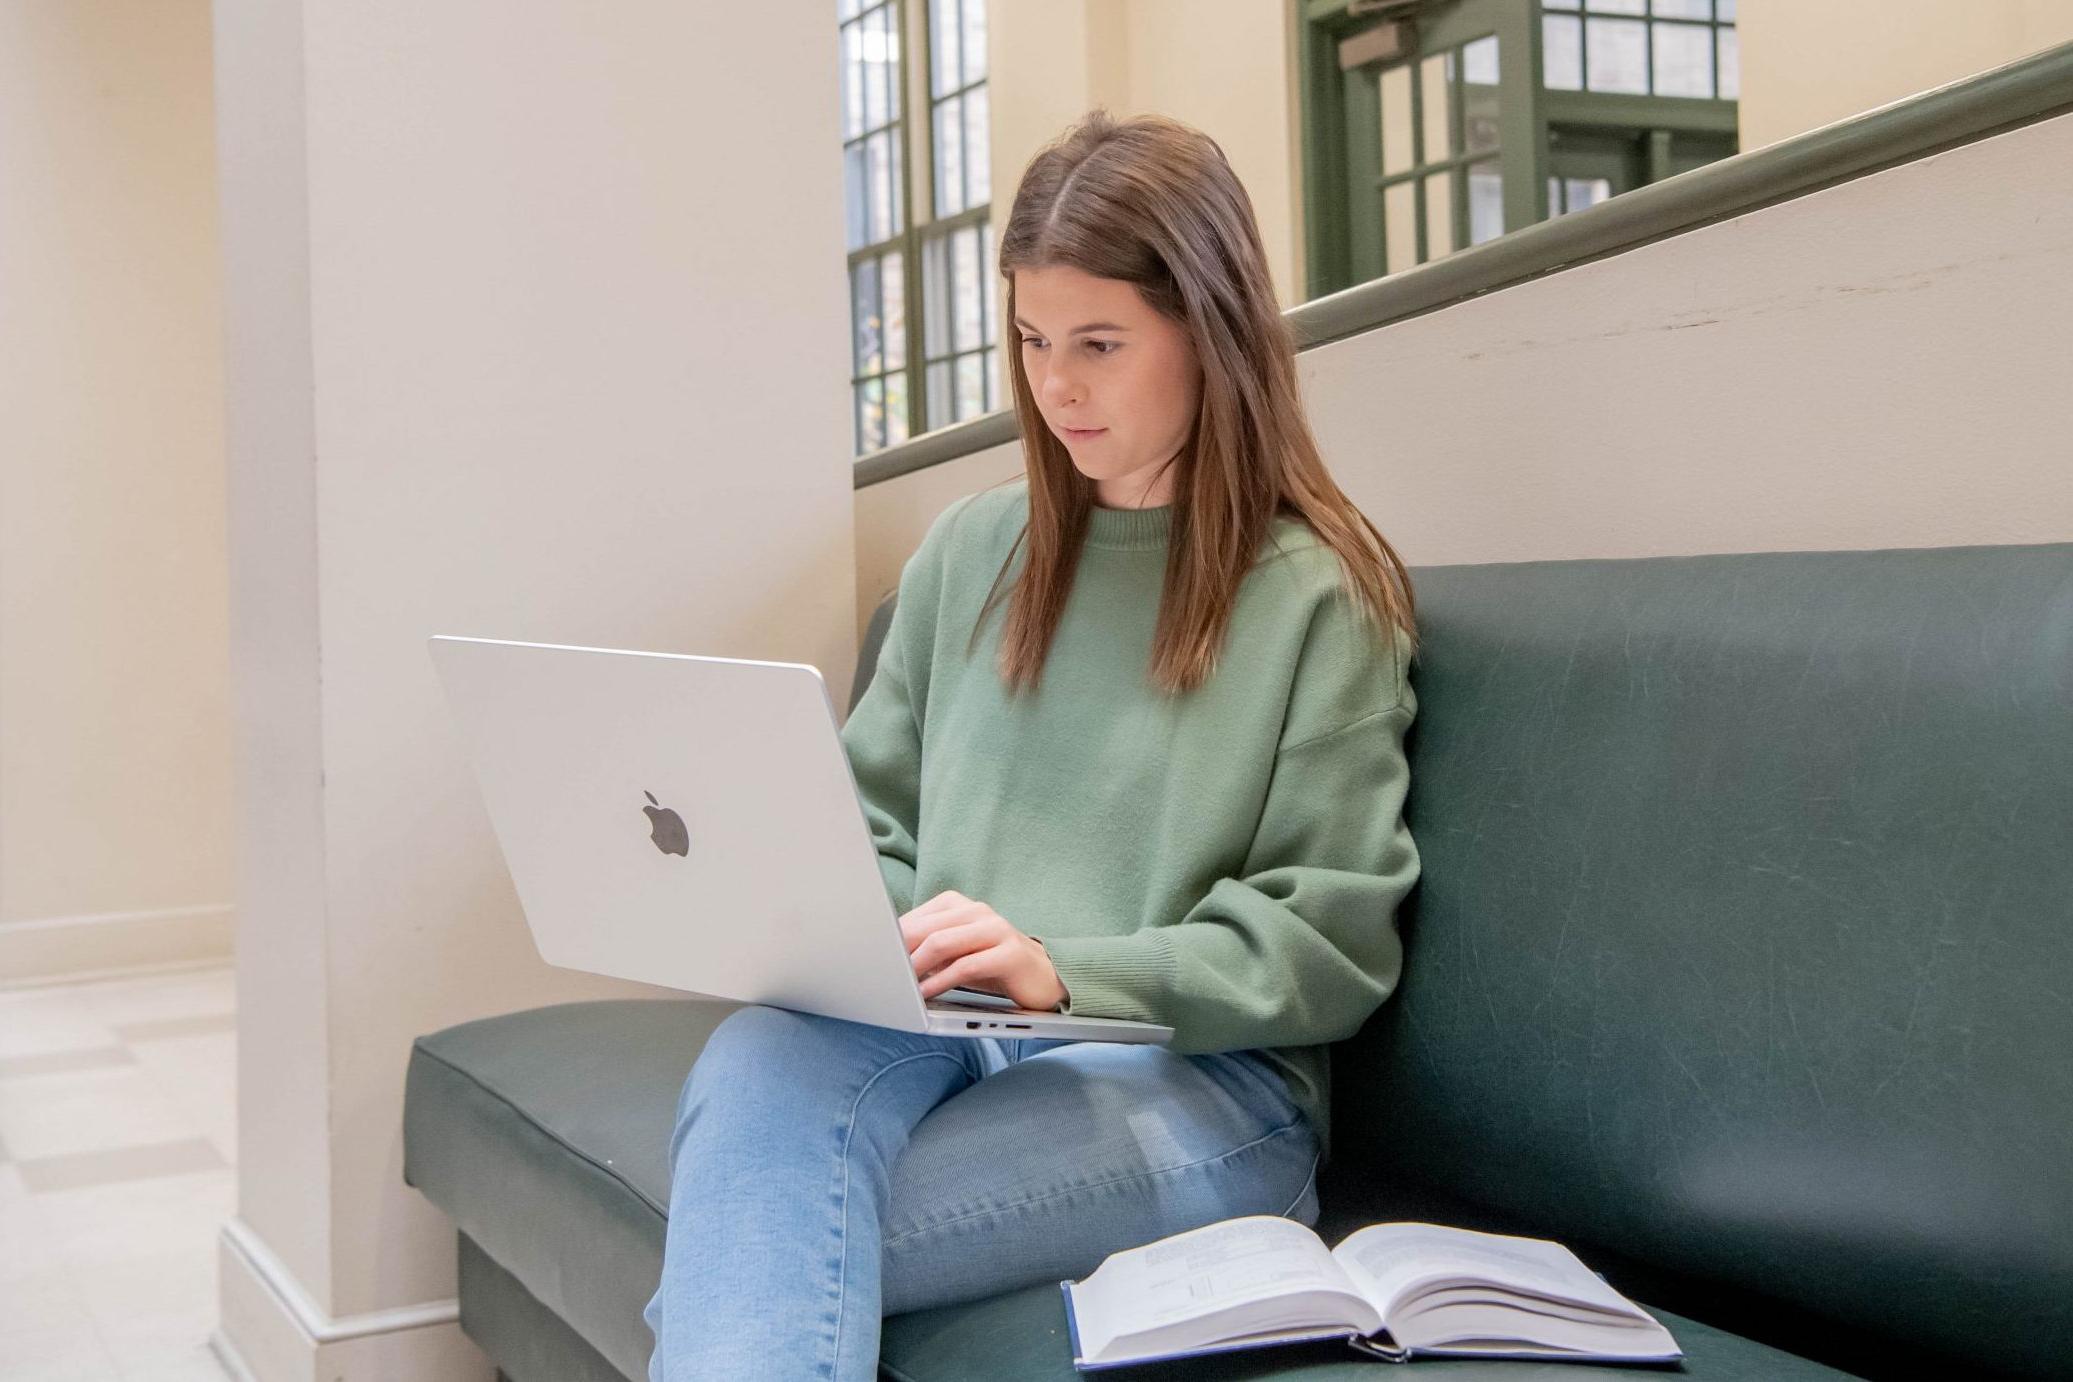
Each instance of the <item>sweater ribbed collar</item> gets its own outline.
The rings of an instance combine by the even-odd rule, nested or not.
[[[1111,508],[1096,504],[1091,507],[1084,541],[1087,546],[1118,550],[1143,550],[1164,548],[1168,540],[1174,503],[1144,508]]]

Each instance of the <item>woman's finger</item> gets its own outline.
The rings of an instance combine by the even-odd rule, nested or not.
[[[978,980],[999,977],[998,957],[1005,947],[993,946],[985,949],[971,952],[950,963],[923,981],[921,987],[924,998],[933,997],[948,989],[966,985]]]
[[[1005,925],[997,916],[989,914],[961,924],[948,924],[929,933],[910,952],[917,974],[924,974],[966,954],[1002,941],[1001,927]]]
[[[977,915],[991,914],[991,909],[984,904],[967,900],[963,902],[947,902],[940,905],[933,901],[926,905],[933,910],[917,909],[903,917],[900,924],[905,945],[911,954],[922,941],[939,930],[967,922]]]

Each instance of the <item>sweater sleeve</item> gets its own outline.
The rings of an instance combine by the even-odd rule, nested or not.
[[[1395,912],[1420,875],[1419,853],[1401,813],[1410,778],[1403,742],[1416,713],[1416,697],[1405,678],[1402,635],[1394,661],[1346,638],[1351,616],[1343,609],[1317,623],[1317,640],[1303,652],[1289,725],[1277,752],[1260,820],[1240,876],[1220,878],[1180,919],[1120,936],[1046,937],[1043,941],[1068,995],[1064,1011],[1162,1022],[1174,1028],[1171,1050],[1193,1053],[1332,1042],[1352,1036],[1396,987],[1403,959]],[[1319,731],[1318,713],[1355,715]]]
[[[919,792],[923,725],[941,577],[941,544],[950,514],[966,501],[959,501],[938,517],[903,567],[893,611],[870,680],[842,728],[840,736],[853,773],[889,897],[898,915],[913,909],[920,830]]]

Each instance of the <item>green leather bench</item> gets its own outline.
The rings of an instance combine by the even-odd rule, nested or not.
[[[1559,1238],[1661,1318],[1688,1352],[1682,1372],[1701,1379],[2073,1376],[2073,544],[1494,564],[1415,569],[1423,637],[1408,814],[1425,867],[1405,910],[1406,980],[1363,1031],[1333,1051],[1334,1151],[1319,1183],[1326,1241],[1374,1219],[1419,1218]],[[682,1080],[728,1003],[640,1000],[562,1004],[464,1023],[417,1039],[408,1061],[404,1172],[458,1227],[460,1323],[513,1382],[644,1382],[651,1340],[641,1315],[661,1267],[670,1122]],[[882,1372],[914,1382],[1074,1378],[1059,1291],[1046,1283],[973,1304],[888,1318]],[[1378,1364],[1328,1341],[1116,1370],[1119,1379],[1370,1378]],[[1579,1382],[1636,1373],[1575,1363],[1422,1361],[1437,1382]],[[859,664],[869,675],[891,602],[873,617]]]

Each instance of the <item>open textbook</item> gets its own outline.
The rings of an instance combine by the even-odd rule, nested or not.
[[[1085,1280],[1062,1282],[1077,1370],[1325,1338],[1344,1338],[1361,1352],[1400,1363],[1422,1355],[1674,1363],[1683,1353],[1660,1323],[1616,1291],[1559,1243],[1414,1222],[1376,1224],[1354,1231],[1329,1250],[1311,1228],[1286,1217],[1258,1215],[1234,1218],[1109,1255]]]

